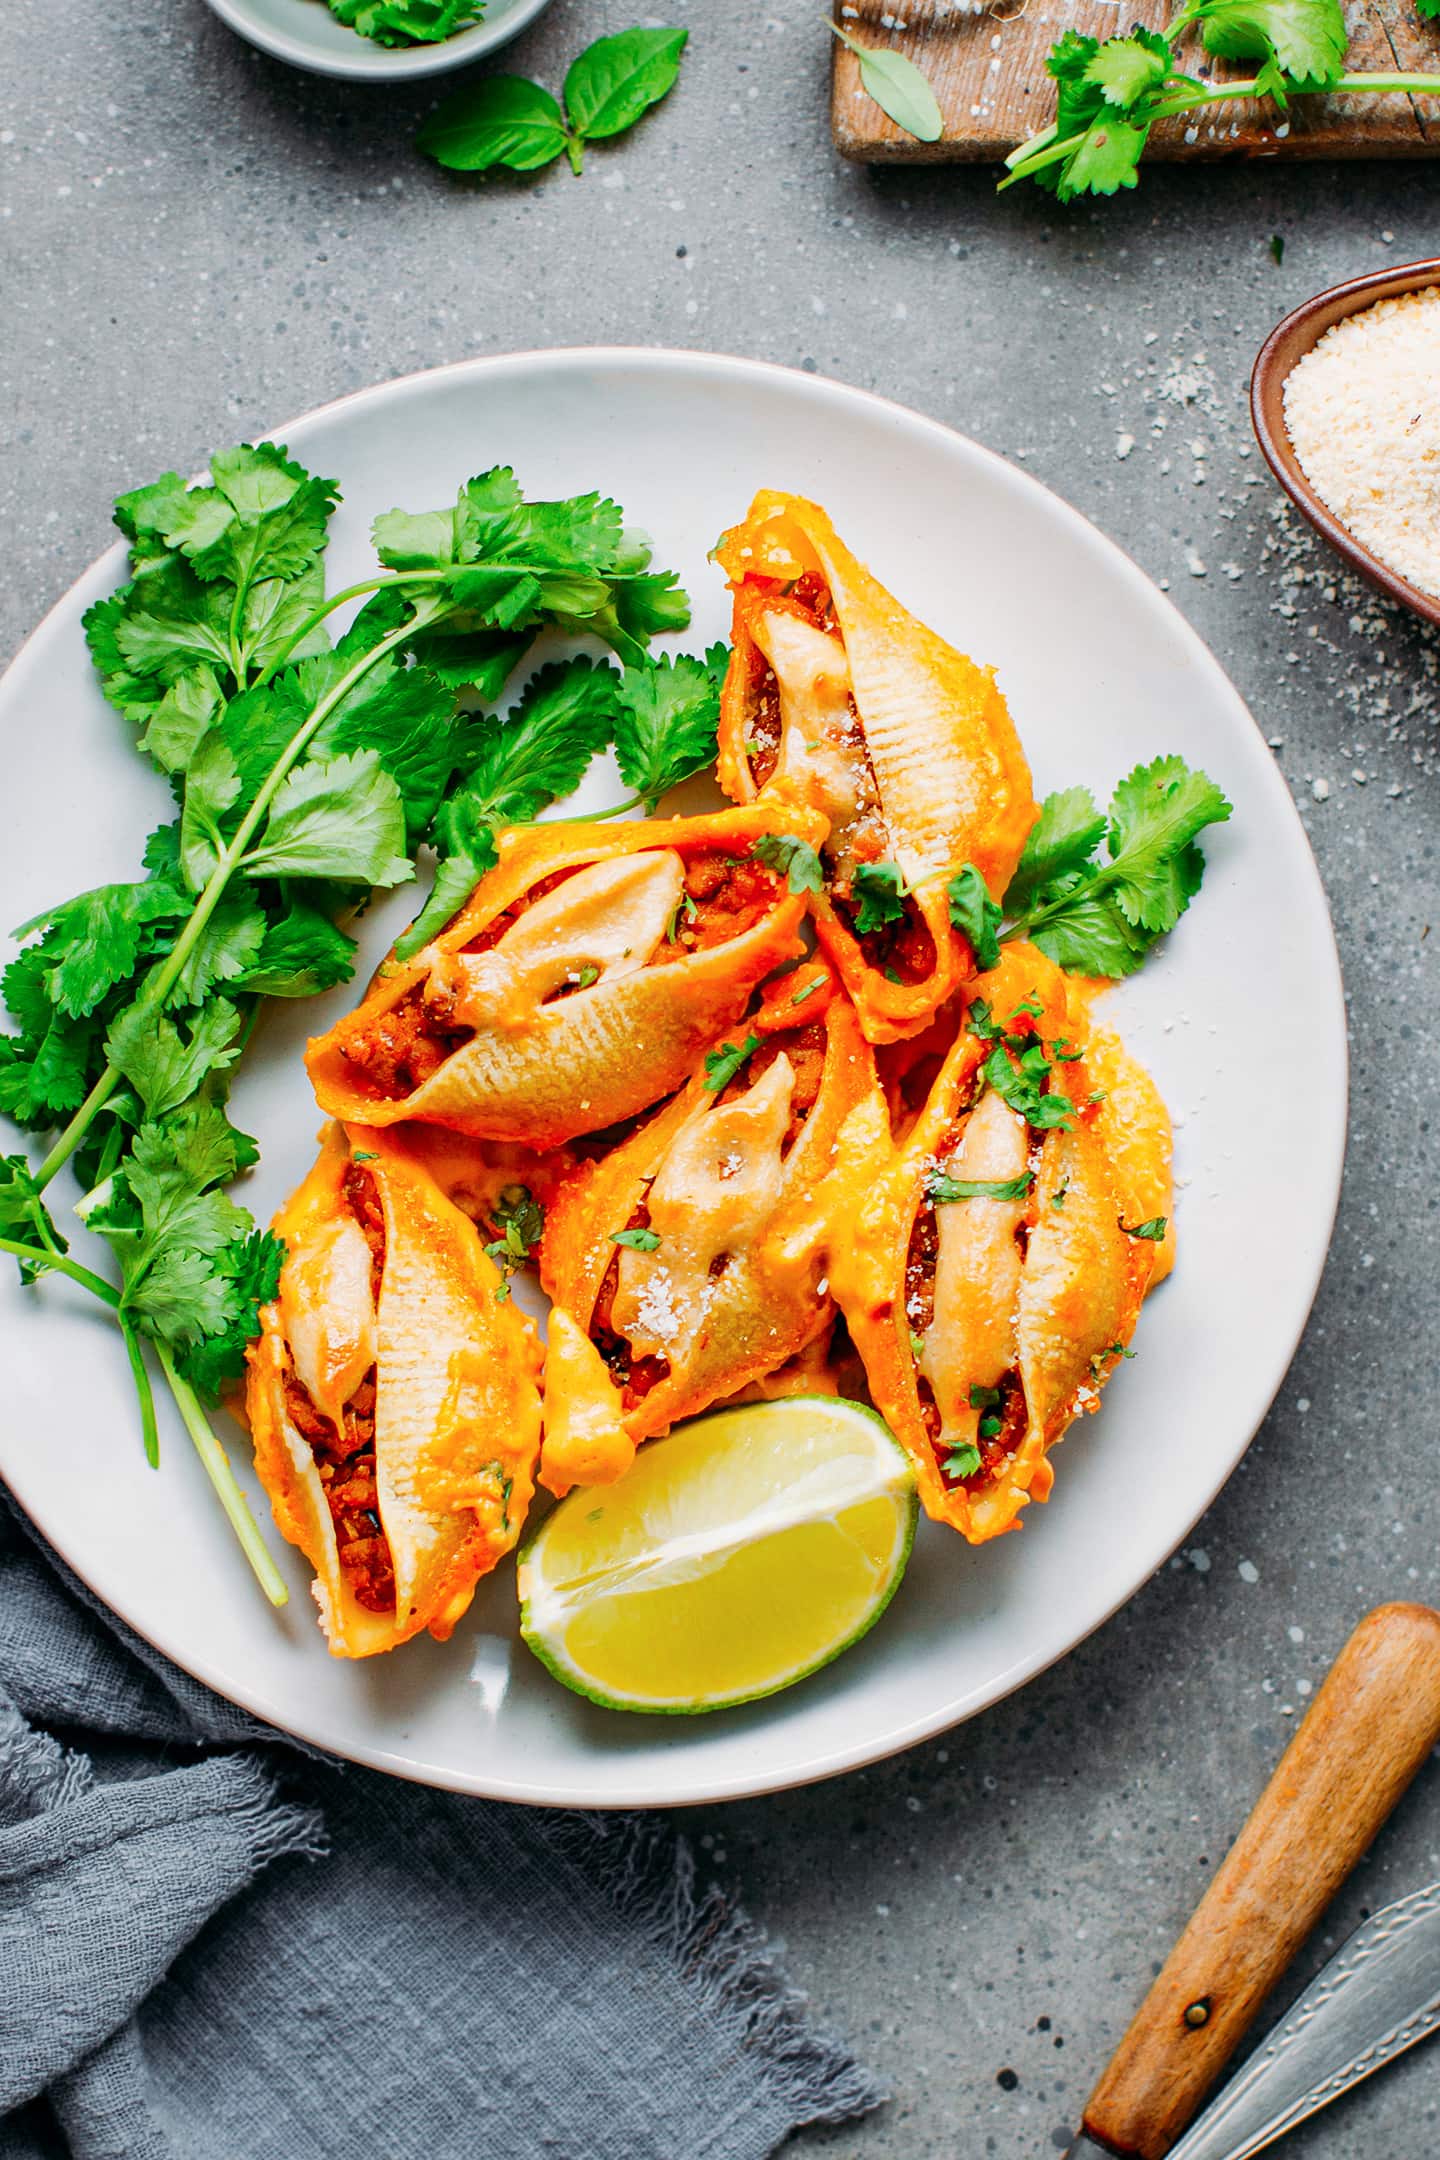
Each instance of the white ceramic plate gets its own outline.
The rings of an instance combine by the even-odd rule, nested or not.
[[[1163,1562],[1235,1467],[1286,1371],[1318,1283],[1337,1199],[1345,1120],[1345,1030],[1336,955],[1320,882],[1289,795],[1238,694],[1180,615],[1113,544],[1028,476],[945,428],[848,387],[754,363],[681,353],[574,350],[468,362],[347,397],[280,432],[312,469],[340,477],[345,493],[329,555],[332,590],[363,573],[371,517],[390,506],[436,507],[471,473],[509,461],[533,495],[610,491],[694,595],[693,648],[727,631],[726,595],[706,550],[762,483],[812,494],[896,594],[959,646],[996,664],[1035,768],[1037,791],[1084,780],[1101,796],[1137,762],[1173,750],[1206,767],[1236,804],[1233,823],[1206,834],[1206,888],[1165,951],[1113,999],[1130,1040],[1155,1071],[1177,1120],[1179,1268],[1141,1317],[1135,1358],[1060,1448],[1054,1500],[1028,1510],[1023,1531],[977,1551],[927,1527],[897,1599],[877,1631],[830,1669],[770,1702],[698,1720],[649,1719],[594,1709],[553,1683],[516,1640],[512,1570],[490,1579],[449,1646],[424,1641],[358,1666],[325,1654],[299,1557],[279,1543],[294,1598],[277,1616],[261,1600],[177,1424],[167,1419],[159,1475],[142,1462],[123,1348],[103,1315],[58,1280],[22,1294],[7,1266],[0,1284],[5,1410],[0,1469],[47,1537],[103,1599],[158,1648],[223,1694],[323,1748],[426,1782],[517,1800],[591,1806],[676,1803],[758,1793],[852,1768],[940,1731],[1008,1693],[1080,1642]],[[18,922],[73,890],[136,874],[139,835],[171,813],[167,789],[134,752],[91,678],[79,617],[124,574],[118,547],[101,558],[35,633],[0,686],[0,723],[11,802],[50,802],[63,772],[66,818],[14,820],[0,859],[0,923]],[[271,1009],[237,1088],[236,1113],[264,1150],[249,1202],[264,1220],[308,1166],[318,1119],[298,1060],[302,1040],[350,1003],[347,992],[299,1010]],[[366,924],[372,960],[414,906],[403,895]],[[592,774],[589,801],[615,800],[612,781]]]
[[[448,72],[491,55],[516,36],[549,5],[549,0],[489,0],[483,21],[439,43],[385,48],[335,19],[324,0],[207,0],[214,12],[246,41],[295,67],[332,78],[400,82]]]

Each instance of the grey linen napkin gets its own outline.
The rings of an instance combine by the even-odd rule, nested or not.
[[[803,2122],[844,2120],[877,2104],[879,2091],[842,2046],[814,2033],[748,1923],[716,1895],[697,1899],[689,1850],[660,1819],[568,1817],[442,1795],[302,1754],[171,1666],[102,1611],[0,1496],[0,2160],[350,2160],[357,2151],[421,2160],[760,2160]]]

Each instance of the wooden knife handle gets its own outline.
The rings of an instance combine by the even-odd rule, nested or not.
[[[1233,2053],[1267,1994],[1386,1819],[1440,1736],[1440,1612],[1416,1603],[1379,1606],[1362,1620],[1341,1652],[1247,1822],[1220,1867],[1088,2102],[1082,2127],[1092,2140],[1116,2155],[1161,2160],[1190,2121]]]

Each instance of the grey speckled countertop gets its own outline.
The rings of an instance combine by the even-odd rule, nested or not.
[[[824,12],[799,0],[672,1],[664,17],[694,27],[681,93],[576,182],[558,168],[536,183],[452,181],[411,152],[412,126],[437,95],[321,84],[252,53],[194,0],[7,0],[0,161],[0,500],[6,552],[0,647],[8,651],[105,543],[113,493],[353,387],[476,352],[592,340],[708,347],[808,365],[936,414],[1025,465],[1113,534],[1171,591],[1250,699],[1309,827],[1336,919],[1350,999],[1354,1066],[1350,1166],[1333,1253],[1311,1326],[1269,1421],[1192,1543],[1100,1635],[1022,1694],[941,1742],[828,1787],[716,1811],[695,1823],[708,1863],[738,1885],[820,2007],[894,2081],[895,2103],[868,2122],[800,2144],[848,2160],[1039,2160],[1058,2151],[1098,2070],[1346,1632],[1379,1599],[1437,1595],[1437,1164],[1432,1105],[1440,1008],[1425,936],[1436,902],[1438,647],[1349,584],[1283,513],[1249,436],[1243,387],[1256,346],[1282,310],[1334,279],[1434,250],[1437,168],[1422,165],[1150,170],[1135,197],[1063,213],[1041,195],[996,197],[988,171],[866,172],[839,163],[827,140]],[[1440,2147],[1440,2057],[1422,2050],[1289,2142],[1296,2160],[1420,2160]],[[1431,1765],[1334,1910],[1329,1943],[1369,1908],[1440,1873],[1440,1777]],[[504,63],[557,78],[579,45],[644,13],[600,0],[560,0]],[[1237,965],[1265,964],[1265,924]]]

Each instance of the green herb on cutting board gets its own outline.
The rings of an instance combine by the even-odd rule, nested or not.
[[[329,9],[339,22],[382,46],[391,48],[440,43],[480,23],[486,11],[485,0],[328,0]]]
[[[420,129],[415,146],[447,169],[479,173],[501,165],[515,171],[537,171],[565,153],[576,176],[582,172],[585,145],[624,133],[668,93],[676,80],[689,32],[679,28],[636,28],[597,40],[571,63],[563,84],[563,107],[551,93],[529,79],[509,74],[494,75],[446,100]]]
[[[84,628],[103,691],[172,788],[178,813],[138,848],[144,875],[53,904],[21,928],[22,949],[0,978],[13,1032],[0,1034],[0,1110],[28,1132],[58,1135],[37,1167],[18,1154],[0,1160],[0,1246],[30,1283],[60,1273],[108,1306],[120,1327],[139,1398],[145,1454],[159,1460],[147,1344],[263,1588],[279,1604],[286,1594],[205,1411],[239,1380],[259,1306],[274,1295],[284,1250],[223,1189],[257,1160],[256,1144],[228,1121],[225,1099],[264,997],[306,997],[349,980],[356,946],[342,926],[373,890],[409,882],[422,843],[440,857],[435,893],[402,943],[413,947],[459,907],[495,855],[495,825],[527,821],[574,788],[592,757],[626,726],[644,739],[627,777],[643,788],[690,764],[709,739],[676,680],[713,682],[720,658],[651,660],[648,640],[688,622],[688,600],[611,503],[593,494],[532,503],[505,467],[468,482],[448,509],[376,519],[377,572],[327,596],[322,562],[338,490],[268,443],[216,453],[207,485],[189,486],[175,473],[118,499],[115,518],[130,544],[132,581],[87,611]],[[541,630],[595,636],[624,662],[623,673],[583,658],[544,667],[507,714],[461,710],[461,695],[493,706]],[[80,1178],[79,1220],[109,1247],[119,1283],[77,1261],[47,1206],[47,1187],[67,1162]],[[336,609],[365,602],[333,649],[325,625]],[[512,1218],[532,1243],[530,1214]]]
[[[1081,194],[1110,195],[1134,187],[1150,129],[1158,121],[1237,99],[1270,98],[1283,114],[1292,96],[1318,94],[1440,95],[1440,76],[1400,72],[1345,73],[1348,36],[1341,0],[1191,0],[1161,34],[1139,26],[1103,42],[1069,29],[1052,47],[1045,66],[1059,87],[1056,120],[1010,153],[1001,189],[1030,177],[1066,202]],[[1219,60],[1260,62],[1255,74],[1218,83],[1186,73],[1176,65],[1179,39],[1197,28],[1204,51]],[[1423,12],[1440,15],[1440,0],[1419,0]]]
[[[866,46],[833,21],[829,24],[836,38],[857,57],[863,90],[896,125],[916,139],[927,143],[939,140],[943,133],[944,121],[930,81],[918,64],[892,48]]]

